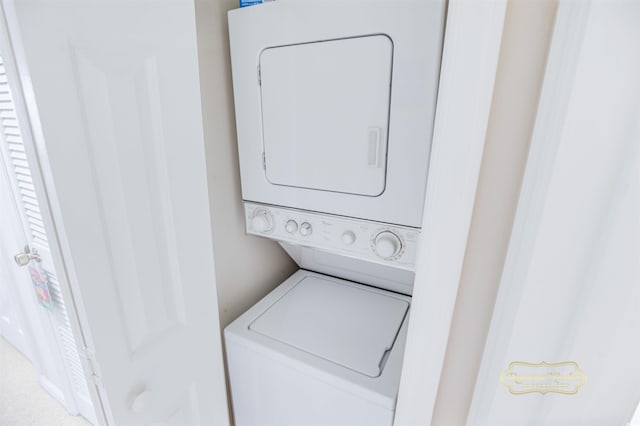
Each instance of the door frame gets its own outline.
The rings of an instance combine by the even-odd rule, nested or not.
[[[37,105],[29,83],[30,79],[16,20],[12,0],[0,0],[0,42],[4,53],[4,66],[9,79],[17,118],[21,125],[20,129],[26,154],[28,159],[35,189],[50,248],[53,262],[74,337],[77,346],[94,410],[97,423],[103,425],[107,424],[104,405],[100,393],[99,382],[93,373],[87,335],[82,329],[82,307],[80,298],[76,298],[70,283],[69,272],[63,249],[67,248],[64,229],[59,229],[58,225],[62,226],[62,219],[55,213],[60,211],[55,204],[56,197],[49,197],[48,193],[53,187],[52,178],[46,161],[41,162],[39,158],[47,158],[46,147],[40,124]]]
[[[474,2],[466,0],[449,0],[448,5],[442,64],[429,173],[426,191],[422,230],[416,262],[416,274],[409,327],[395,420],[395,426],[430,425],[434,410],[469,233],[492,99],[507,4],[506,0],[486,0]]]

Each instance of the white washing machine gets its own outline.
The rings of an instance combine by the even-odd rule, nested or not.
[[[227,328],[225,335],[236,425],[330,425],[371,426],[392,424],[401,369],[410,297],[304,270],[299,270]]]
[[[237,426],[266,425],[392,425],[398,391],[427,177],[440,65],[445,8],[444,0],[280,0],[229,12],[229,26],[240,167],[247,233],[276,240],[302,268],[225,329],[225,336],[234,414]]]

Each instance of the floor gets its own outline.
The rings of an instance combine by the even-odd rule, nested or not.
[[[0,425],[5,426],[91,426],[82,416],[70,416],[61,404],[40,387],[34,370],[29,360],[0,336]]]

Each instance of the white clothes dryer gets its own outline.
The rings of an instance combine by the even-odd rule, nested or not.
[[[229,28],[242,192],[243,200],[420,228],[424,202],[440,68],[445,9],[445,0],[389,0],[385,1],[321,0],[278,0],[271,3],[229,11]]]

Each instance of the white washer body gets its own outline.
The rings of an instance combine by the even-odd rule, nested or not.
[[[300,426],[327,425],[372,426],[392,425],[399,383],[409,311],[410,297],[303,270],[299,270],[225,329],[225,338],[236,426]]]

